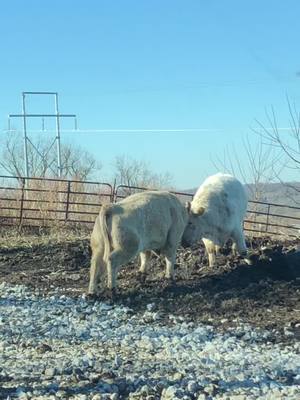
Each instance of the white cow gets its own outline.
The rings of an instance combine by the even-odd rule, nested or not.
[[[176,196],[168,192],[156,191],[147,191],[132,195],[115,204],[104,205],[96,219],[91,238],[92,255],[90,273],[89,294],[96,294],[101,279],[107,271],[107,288],[113,291],[116,287],[116,277],[119,267],[129,262],[139,254],[141,261],[140,272],[145,274],[152,250],[158,251],[166,257],[166,278],[174,278],[174,264],[176,256],[176,251],[181,242],[182,235],[188,220],[188,213],[186,209]]]
[[[247,208],[247,196],[243,185],[234,177],[230,175],[221,173],[208,177],[198,189],[192,201],[186,205],[189,212],[189,221],[182,238],[182,242],[183,246],[189,246],[199,239],[203,239],[208,254],[210,267],[215,264],[216,253],[226,242],[230,237],[233,241],[233,250],[238,251],[241,255],[246,256],[247,252],[243,230],[243,221]]]

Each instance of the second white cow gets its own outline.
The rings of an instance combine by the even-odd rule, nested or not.
[[[247,208],[247,196],[244,188],[240,181],[228,174],[218,173],[207,178],[199,188],[196,193],[192,201],[187,206],[189,213],[189,221],[182,238],[182,245],[185,247],[190,246],[197,240],[203,239],[209,258],[209,265],[214,266],[218,249],[224,245],[228,239],[232,239],[233,243],[233,250],[238,252],[244,257],[247,253],[243,229],[243,221]]]

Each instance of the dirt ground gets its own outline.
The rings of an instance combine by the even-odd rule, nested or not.
[[[191,249],[179,249],[177,257],[176,272],[176,280],[174,284],[164,281],[164,259],[154,255],[148,276],[145,283],[139,281],[137,260],[122,268],[118,276],[118,289],[116,302],[126,304],[136,312],[145,312],[147,305],[152,304],[151,309],[157,311],[159,317],[163,322],[170,321],[169,316],[183,317],[189,321],[208,323],[222,329],[240,322],[249,323],[257,327],[266,328],[274,332],[274,341],[283,340],[300,339],[300,263],[299,240],[281,241],[268,238],[255,238],[247,241],[251,254],[252,265],[247,265],[243,259],[231,256],[229,247],[224,249],[218,259],[218,266],[212,269],[208,267],[203,247],[199,244]],[[62,294],[74,296],[82,295],[87,290],[89,275],[90,251],[88,238],[65,237],[58,239],[32,237],[26,240],[16,240],[9,236],[0,240],[0,283],[22,284],[48,292],[56,288],[60,289]]]

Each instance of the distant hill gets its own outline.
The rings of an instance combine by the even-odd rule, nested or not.
[[[259,185],[258,190],[261,192],[260,199],[262,201],[287,205],[294,206],[300,206],[300,182],[289,182],[287,183],[266,183]],[[252,200],[251,195],[254,190],[254,185],[246,185],[249,195],[249,199]]]

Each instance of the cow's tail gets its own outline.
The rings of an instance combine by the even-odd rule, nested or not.
[[[111,236],[108,229],[107,222],[107,217],[111,214],[112,210],[112,206],[110,205],[103,205],[101,208],[99,215],[100,228],[104,246],[104,251],[103,258],[106,263],[108,262],[109,257],[111,250]]]

